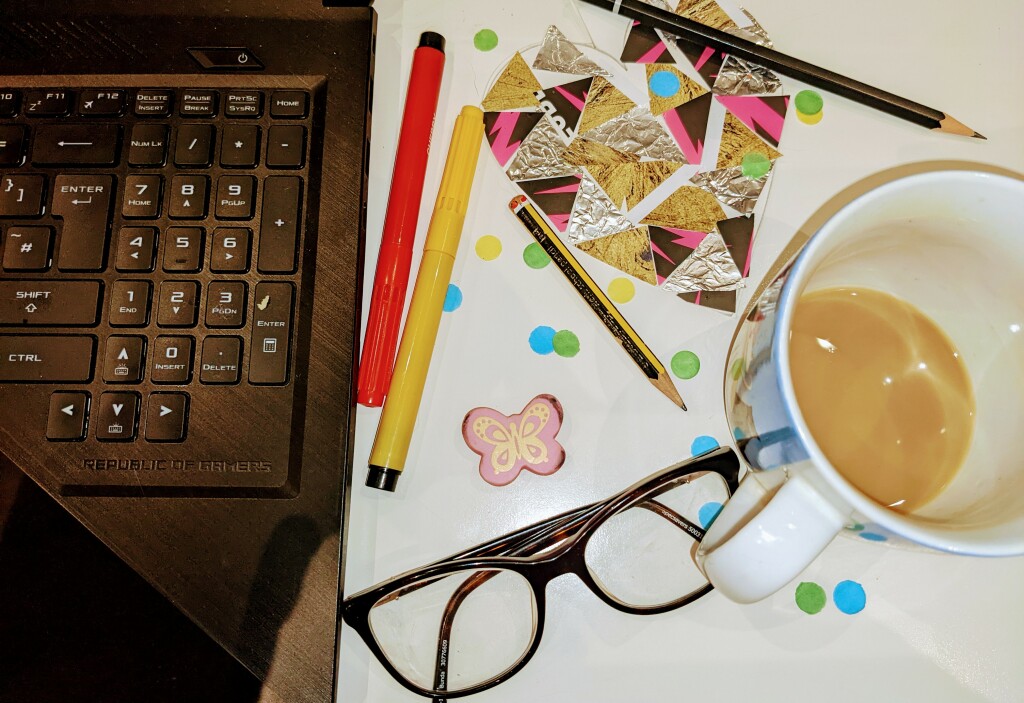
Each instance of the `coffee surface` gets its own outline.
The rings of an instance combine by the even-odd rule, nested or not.
[[[915,307],[887,293],[865,288],[841,287],[815,291],[801,297],[795,308],[790,337],[790,366],[797,402],[814,439],[831,464],[851,483],[870,498],[901,513],[910,513],[942,492],[958,471],[971,444],[975,411],[973,389],[965,364],[951,341],[937,324]]]

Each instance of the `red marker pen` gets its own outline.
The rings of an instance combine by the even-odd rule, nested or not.
[[[381,406],[389,389],[397,348],[401,318],[407,291],[411,262],[432,130],[444,67],[445,37],[433,32],[423,32],[414,54],[391,186],[358,375],[358,403],[373,407]]]

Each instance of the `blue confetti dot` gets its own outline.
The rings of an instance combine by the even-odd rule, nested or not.
[[[463,301],[463,294],[460,288],[454,284],[449,284],[443,306],[443,312],[452,312],[458,309],[461,305]]]
[[[693,456],[696,456],[717,448],[720,446],[717,440],[712,437],[706,435],[702,435],[693,440],[691,447],[691,452]]]
[[[546,326],[537,326],[531,333],[529,337],[529,343],[532,350],[538,354],[544,355],[552,353],[554,350],[553,342],[556,331],[552,327]]]
[[[657,71],[651,77],[649,83],[651,91],[658,97],[669,98],[677,94],[680,88],[680,82],[678,78],[674,73],[667,71]]]
[[[865,607],[866,601],[866,595],[862,585],[854,581],[846,580],[837,584],[833,592],[833,600],[839,610],[846,614],[855,614],[861,611]]]
[[[733,434],[734,438],[738,441],[744,439],[745,435],[744,430],[739,427],[734,427]]]
[[[887,537],[883,535],[871,532],[863,531],[865,532],[859,532],[858,536],[866,540],[878,542],[882,542],[887,541]]]
[[[698,511],[698,517],[701,524],[705,529],[709,528],[721,511],[723,506],[720,502],[713,501],[704,504]]]

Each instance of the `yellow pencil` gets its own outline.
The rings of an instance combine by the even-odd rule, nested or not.
[[[417,276],[388,394],[385,401],[370,457],[366,485],[383,490],[394,491],[405,464],[455,259],[460,240],[484,132],[483,112],[474,106],[465,106],[457,118],[436,202],[424,245],[424,251]]]
[[[550,257],[606,327],[620,342],[634,362],[648,378],[652,384],[675,404],[685,410],[686,406],[663,365],[570,252],[566,246],[544,221],[542,217],[524,196],[516,196],[508,206]]]

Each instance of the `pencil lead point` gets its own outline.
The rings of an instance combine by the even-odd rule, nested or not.
[[[972,135],[973,138],[977,138],[983,140],[987,140],[987,138],[979,133],[975,131]]]

